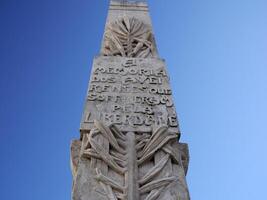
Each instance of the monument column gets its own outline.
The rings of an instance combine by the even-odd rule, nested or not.
[[[72,200],[178,200],[190,200],[185,177],[187,172],[189,157],[187,144],[179,142],[180,132],[165,63],[158,55],[147,4],[145,0],[111,0],[100,55],[94,59],[85,105],[80,128],[80,139],[72,141],[71,148],[71,164],[73,176],[73,183]]]

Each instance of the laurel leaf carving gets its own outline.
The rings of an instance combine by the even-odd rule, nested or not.
[[[169,158],[169,156],[167,153],[155,166],[148,171],[146,175],[144,175],[144,177],[140,180],[139,181],[140,184],[144,184],[148,181],[152,179],[158,172],[162,170],[162,169],[165,165],[167,162]]]
[[[164,126],[160,127],[152,133],[136,134],[132,132],[123,133],[114,125],[106,126],[98,121],[94,121],[95,128],[90,131],[90,133],[84,135],[82,146],[82,156],[85,158],[100,160],[108,166],[110,171],[112,170],[125,180],[113,178],[103,167],[104,171],[97,167],[95,168],[96,174],[95,178],[99,183],[100,188],[96,191],[101,194],[106,196],[107,199],[112,200],[116,200],[139,199],[139,194],[145,196],[144,200],[156,200],[160,197],[162,192],[172,183],[178,181],[178,177],[170,172],[166,173],[162,176],[161,172],[166,168],[167,164],[173,160],[178,164],[180,159],[171,147],[172,141],[177,139],[177,134],[168,131],[168,127]],[[156,155],[158,151],[163,152],[153,167],[147,170],[145,174],[138,180],[133,177],[138,177],[138,167],[150,158]],[[105,138],[109,145],[109,148],[102,146],[100,141],[102,141],[100,137]],[[130,26],[133,21],[128,21]]]
[[[150,27],[134,17],[129,17],[125,16],[108,25],[107,28],[104,39],[104,43],[103,54],[106,56],[111,56],[134,57],[140,57],[144,58],[149,57],[156,56],[156,51],[154,46],[155,46],[152,32]]]

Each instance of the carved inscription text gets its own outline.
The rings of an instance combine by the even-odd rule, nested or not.
[[[178,125],[174,105],[172,98],[172,92],[169,85],[169,78],[166,72],[164,62],[158,59],[150,58],[152,59],[109,57],[100,60],[96,59],[93,67],[88,91],[86,107],[86,113],[84,113],[82,127],[89,130],[95,120],[99,120],[108,125],[111,124],[116,124],[122,131],[151,131],[151,127],[155,128],[165,125],[173,128],[178,131]]]

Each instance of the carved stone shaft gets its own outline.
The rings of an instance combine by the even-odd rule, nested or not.
[[[186,200],[190,199],[185,177],[188,169],[189,153],[187,144],[179,143],[180,131],[165,62],[158,55],[147,4],[145,0],[111,0],[100,55],[94,59],[89,86],[80,128],[80,140],[73,141],[71,145],[71,166],[73,174],[73,181],[72,200]]]

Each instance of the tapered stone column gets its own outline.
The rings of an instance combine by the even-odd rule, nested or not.
[[[147,4],[146,1],[130,0],[126,1],[120,0],[111,0],[100,55],[94,59],[80,130],[80,139],[73,141],[71,145],[71,162],[73,177],[73,183],[72,200],[179,200],[190,200],[185,176],[187,172],[189,157],[187,144],[179,143],[180,132],[165,63],[158,55]]]

